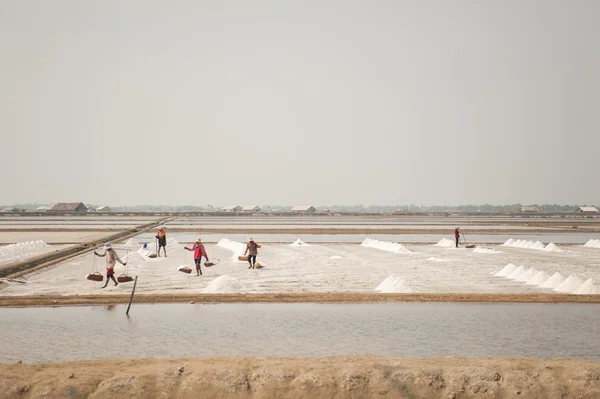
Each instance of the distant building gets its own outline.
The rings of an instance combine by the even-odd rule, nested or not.
[[[110,212],[112,211],[111,208],[105,205],[104,205],[97,207],[95,210],[98,212]]]
[[[74,203],[58,203],[52,207],[49,211],[58,212],[84,212],[88,211],[88,208],[81,202],[76,202]]]
[[[586,213],[597,213],[599,212],[597,208],[593,207],[579,207],[577,210],[577,212]]]
[[[300,206],[294,206],[291,210],[292,212],[297,213],[314,213],[316,210],[317,209],[312,206],[304,205]]]
[[[261,208],[255,205],[247,205],[249,206],[245,206],[242,208],[242,212],[260,212],[261,210]]]
[[[242,207],[238,205],[228,205],[221,208],[222,211],[227,212],[238,212],[242,210]]]
[[[537,212],[540,210],[536,207],[532,206],[524,206],[520,208],[521,213],[522,212]]]

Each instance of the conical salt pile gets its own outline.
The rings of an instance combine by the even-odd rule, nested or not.
[[[526,270],[518,276],[515,280],[515,281],[522,282],[526,282],[533,277],[540,271],[534,268],[531,268]]]
[[[584,280],[578,276],[574,274],[572,274],[564,281],[559,286],[554,289],[554,291],[562,293],[571,293],[575,291],[579,286],[583,284]]]
[[[541,288],[546,288],[553,289],[559,286],[565,279],[565,278],[561,273],[557,272],[555,274],[550,277],[550,278],[540,285],[538,286]]]
[[[524,265],[520,265],[518,268],[513,271],[510,275],[506,276],[507,278],[515,280],[517,278],[523,273],[526,269]]]
[[[543,271],[539,271],[538,273],[534,275],[531,279],[527,280],[526,283],[528,285],[534,285],[538,286],[542,284],[550,278],[548,274]]]
[[[555,252],[560,252],[562,251],[558,246],[551,242],[543,249],[544,251]]]
[[[515,241],[513,238],[509,238],[504,244],[501,245],[504,246],[512,246],[514,245]]]
[[[501,270],[494,274],[494,276],[503,277],[505,277],[509,275],[517,269],[517,266],[511,263],[509,264],[508,264],[503,268]]]
[[[580,295],[600,294],[600,283],[597,282],[591,278],[587,280],[579,286],[576,290],[571,293],[575,294]]]

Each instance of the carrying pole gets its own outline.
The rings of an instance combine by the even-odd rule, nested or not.
[[[137,282],[138,276],[136,275],[134,282],[134,283],[130,299],[126,312],[127,317],[131,306],[134,295],[135,290]]]

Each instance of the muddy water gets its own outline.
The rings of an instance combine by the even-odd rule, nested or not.
[[[311,357],[342,355],[372,355],[394,357],[480,356],[518,356],[542,358],[570,357],[600,360],[600,305],[564,304],[488,304],[422,303],[330,304],[219,304],[215,305],[183,304],[133,305],[130,318],[125,317],[125,306],[115,305],[91,307],[37,308],[0,308],[0,362],[11,362],[21,359],[25,362],[44,362],[106,358],[238,356]]]

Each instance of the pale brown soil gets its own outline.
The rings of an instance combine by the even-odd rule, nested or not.
[[[455,294],[433,293],[424,294],[412,293],[370,293],[342,292],[340,293],[276,293],[254,294],[135,294],[133,304],[133,310],[136,303],[185,303],[189,302],[202,303],[258,303],[273,302],[282,303],[305,302],[448,302],[498,302],[513,303],[517,302],[526,303],[600,303],[600,295],[531,294],[473,294],[465,293]],[[79,295],[69,296],[47,295],[37,296],[0,296],[0,307],[53,306],[82,305],[116,304],[129,302],[130,295]]]
[[[379,358],[375,357],[333,357],[308,359],[272,358],[221,358],[160,360],[148,359],[86,361],[36,365],[22,364],[0,364],[0,398],[262,398],[445,398],[600,398],[600,363],[573,359],[543,360],[516,358],[494,358],[490,359],[451,357],[430,359]]]

